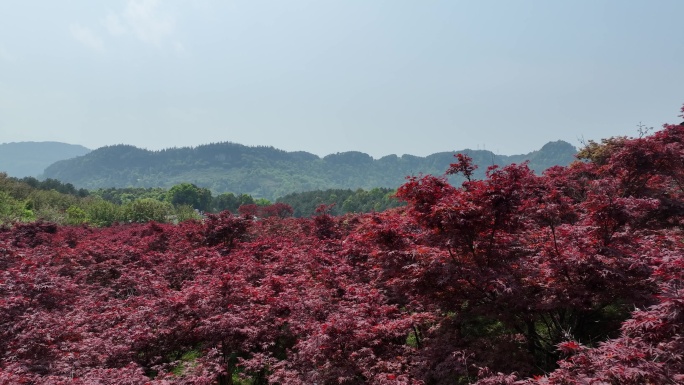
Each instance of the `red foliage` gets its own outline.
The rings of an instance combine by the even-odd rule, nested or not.
[[[599,162],[578,162],[567,168],[556,167],[536,176],[525,164],[489,169],[485,180],[472,180],[473,161],[462,155],[447,173],[463,173],[468,180],[460,187],[450,185],[444,178],[431,176],[409,178],[396,194],[410,205],[382,213],[333,217],[325,206],[311,219],[290,219],[292,209],[285,205],[242,207],[238,217],[226,212],[210,215],[202,222],[132,224],[101,229],[34,223],[0,230],[0,384],[230,384],[235,373],[250,377],[257,383],[302,384],[446,384],[476,382],[480,384],[683,383],[684,267],[682,232],[684,213],[684,126],[666,125],[661,132],[606,147]]]
[[[294,212],[293,208],[289,205],[284,203],[278,202],[261,208],[260,215],[262,217],[274,217],[285,218],[292,217]]]
[[[253,219],[273,217],[285,218],[292,217],[294,210],[290,205],[278,202],[274,204],[263,206],[259,206],[255,204],[251,204],[243,205],[238,208],[238,212],[242,217]]]
[[[463,174],[467,181],[472,181],[473,172],[477,169],[477,165],[473,164],[472,158],[464,154],[459,153],[454,156],[458,159],[457,163],[451,164],[449,168],[445,174],[452,175],[460,173]]]

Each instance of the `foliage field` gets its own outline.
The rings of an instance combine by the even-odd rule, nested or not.
[[[485,178],[477,179],[471,158],[459,154],[444,176],[411,177],[396,193],[408,205],[377,213],[333,216],[325,205],[310,219],[276,214],[260,218],[253,212],[209,214],[204,220],[187,220],[176,225],[154,222],[117,225],[102,228],[19,222],[0,230],[0,384],[459,384],[684,384],[684,266],[682,229],[684,217],[684,125],[666,125],[660,131],[637,138],[616,138],[588,145],[570,167],[554,167],[537,176],[525,163],[487,169]],[[460,187],[449,184],[446,176],[458,174],[466,180]]]

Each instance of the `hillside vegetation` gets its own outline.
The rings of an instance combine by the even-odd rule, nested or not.
[[[16,178],[0,172],[0,225],[21,222],[46,221],[62,225],[72,225],[109,226],[115,223],[146,222],[152,220],[159,222],[177,222],[189,219],[200,219],[202,213],[227,211],[244,214],[249,213],[258,218],[273,216],[285,216],[308,217],[314,215],[319,205],[328,205],[330,214],[337,215],[349,213],[378,212],[404,204],[393,197],[395,190],[380,188],[369,190],[326,190],[290,194],[274,203],[262,198],[255,198],[247,194],[223,193],[215,196],[207,189],[188,183],[181,183],[168,189],[158,188],[110,188],[91,191],[75,188],[71,183],[63,183],[53,179],[39,180],[32,177]]]
[[[121,145],[99,148],[84,156],[57,162],[49,166],[44,173],[45,177],[71,183],[80,188],[92,189],[116,187],[158,187],[169,188],[180,183],[187,182],[210,190],[216,194],[227,192],[242,193],[271,200],[296,192],[332,189],[351,189],[396,188],[404,182],[406,176],[424,174],[442,174],[452,161],[454,152],[435,153],[426,157],[389,155],[376,160],[362,152],[347,152],[328,155],[322,158],[306,152],[288,152],[269,147],[249,147],[233,143],[217,143],[190,148],[176,148],[159,151],[150,151],[127,145]],[[553,165],[566,165],[573,161],[577,149],[565,142],[559,141],[546,144],[539,150],[526,155],[505,156],[482,150],[463,150],[483,167],[482,171],[477,171],[477,177],[483,177],[485,166],[494,164],[505,165],[529,160],[529,167],[538,173]]]

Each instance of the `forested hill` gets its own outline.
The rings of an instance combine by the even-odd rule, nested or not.
[[[269,147],[251,147],[229,142],[204,145],[196,147],[175,148],[158,151],[150,151],[127,145],[102,147],[83,156],[54,163],[44,170],[44,176],[73,184],[80,188],[92,189],[114,187],[170,187],[178,183],[187,182],[208,188],[217,193],[227,192],[246,193],[256,197],[272,199],[295,192],[334,188],[369,189],[377,187],[395,188],[405,182],[405,177],[410,175],[429,174],[442,175],[451,163],[455,162],[453,155],[458,152],[467,153],[480,166],[475,177],[482,177],[487,167],[494,164],[503,165],[528,160],[531,168],[538,172],[554,165],[565,165],[574,160],[575,148],[566,141],[549,142],[539,150],[528,154],[511,156],[497,155],[487,150],[466,150],[436,153],[425,157],[406,155],[401,156],[391,155],[376,159],[364,153],[352,151],[328,155],[322,158],[308,152],[288,152]]]
[[[37,177],[43,172],[45,168],[57,161],[84,155],[92,150],[82,146],[57,142],[13,142],[0,144],[0,172],[5,172],[9,175],[14,177],[21,178],[30,176]]]

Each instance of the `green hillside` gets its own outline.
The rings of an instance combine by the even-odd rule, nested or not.
[[[93,189],[113,187],[169,187],[185,182],[210,189],[215,193],[230,192],[244,193],[270,200],[296,192],[331,189],[372,189],[378,187],[395,188],[404,182],[406,176],[422,174],[442,174],[454,160],[453,156],[457,151],[469,154],[480,167],[475,175],[482,178],[487,167],[494,164],[502,165],[529,160],[531,168],[538,172],[554,165],[565,165],[574,160],[575,148],[567,142],[558,141],[549,143],[537,151],[524,155],[504,156],[483,150],[465,150],[437,153],[424,157],[409,155],[398,156],[391,155],[376,159],[364,153],[352,151],[328,155],[322,158],[306,152],[288,152],[270,147],[251,147],[228,142],[211,144],[195,147],[175,148],[158,151],[150,151],[127,145],[108,146],[93,151],[83,156],[57,162],[46,168],[43,176],[74,184],[80,188]]]

